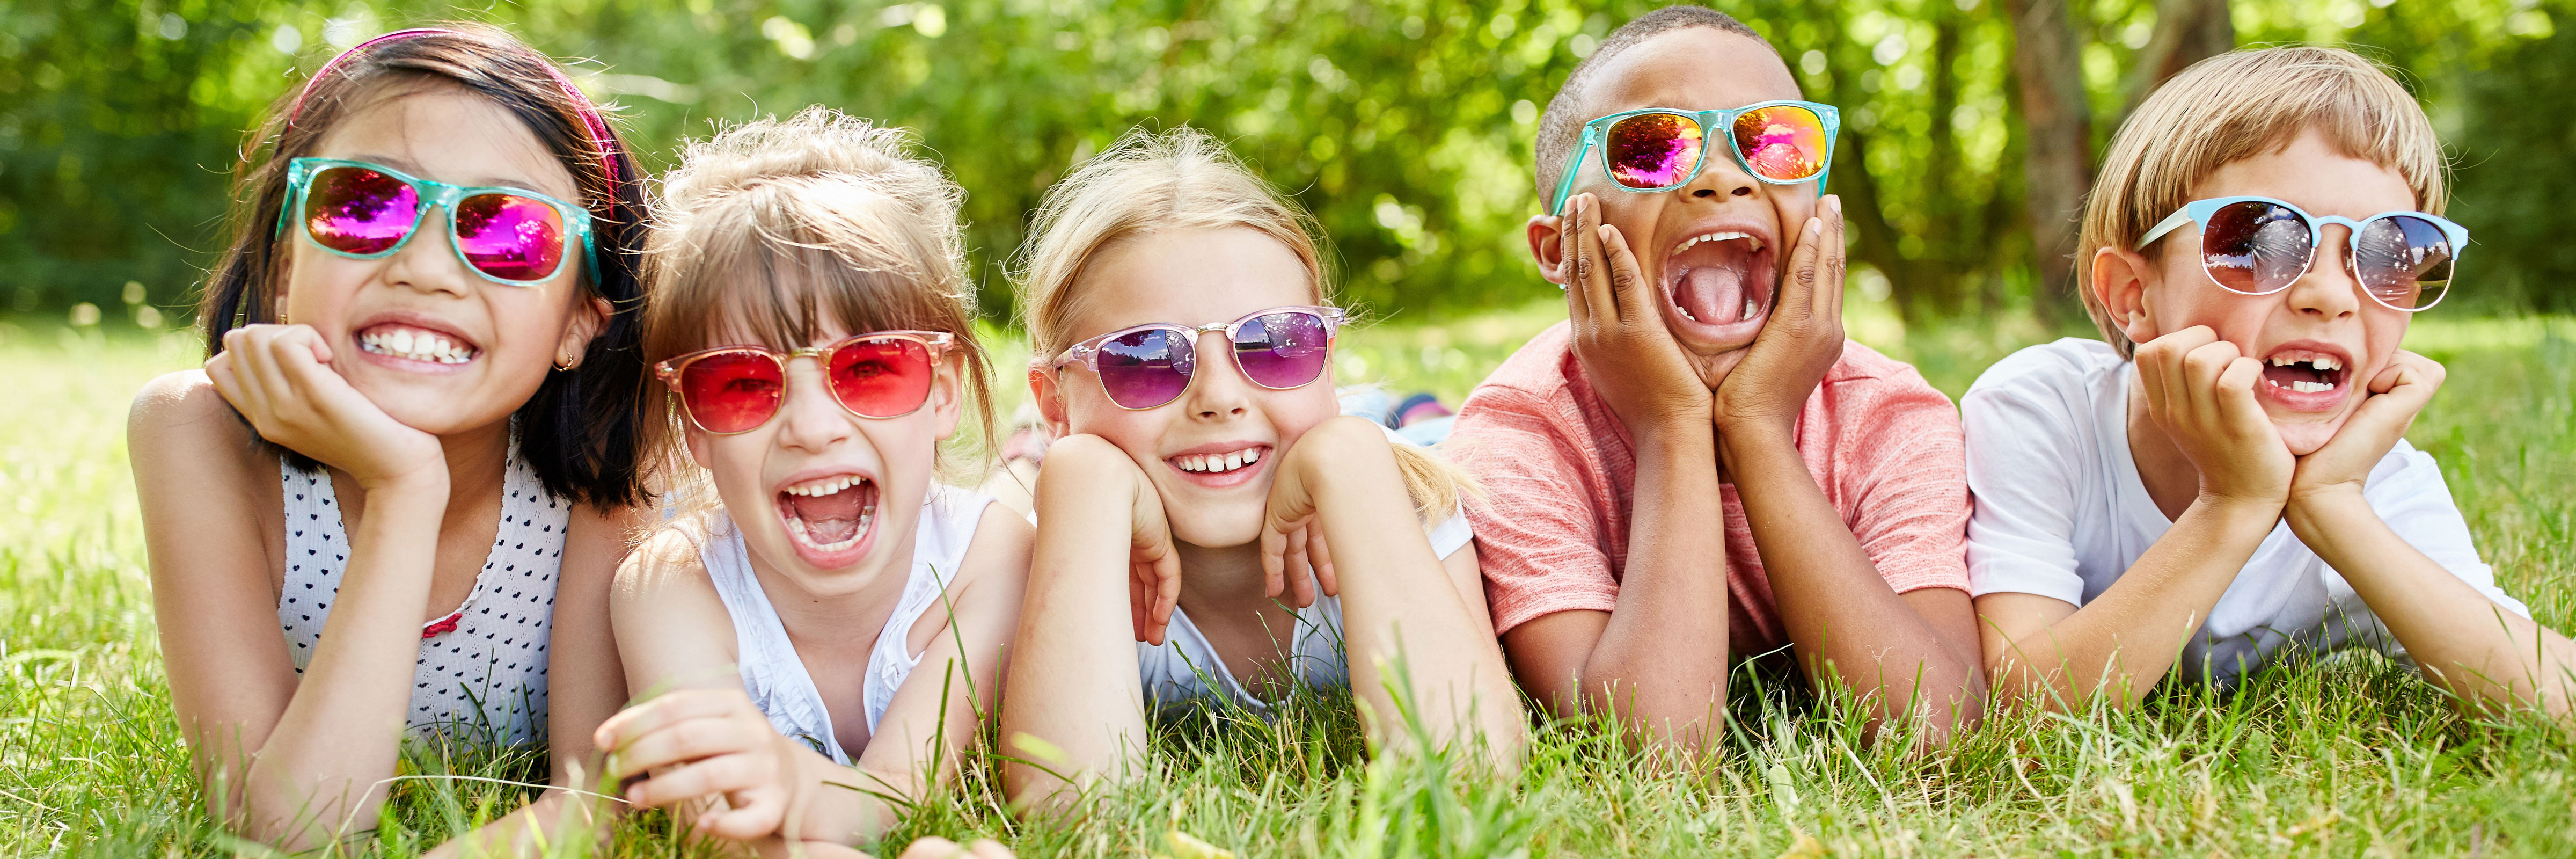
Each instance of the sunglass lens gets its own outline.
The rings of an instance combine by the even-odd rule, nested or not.
[[[751,430],[767,422],[777,411],[784,392],[784,381],[779,363],[764,355],[748,351],[715,353],[690,362],[681,373],[680,386],[683,402],[692,420],[703,430],[718,433],[737,433]]]
[[[1621,185],[1634,189],[1649,190],[1674,187],[1685,181],[1699,164],[1704,143],[1702,130],[1695,118],[1675,113],[1645,113],[1620,120],[1609,128],[1604,145],[1611,174]]]
[[[849,410],[864,417],[879,418],[895,417],[911,413],[925,401],[933,379],[932,365],[927,348],[920,342],[896,337],[852,342],[840,347],[829,356],[829,377],[835,397]]]
[[[1194,353],[1189,340],[1175,332],[1161,329],[1147,329],[1126,334],[1103,342],[1098,349],[1097,368],[1104,391],[1117,405],[1132,409],[1152,408],[1171,402],[1186,389],[1194,370]]]
[[[1290,389],[1310,383],[1320,376],[1329,359],[1329,336],[1325,321],[1315,313],[1292,311],[1263,315],[1248,321],[1241,328],[1234,342],[1236,360],[1246,376],[1256,383],[1274,389]]]
[[[386,252],[397,245],[416,225],[419,199],[410,184],[371,169],[343,166],[324,169],[311,178],[304,196],[302,214],[312,240],[324,247],[347,254],[370,255]]]
[[[2204,267],[2210,276],[2223,288],[2246,294],[2267,294],[2286,287],[2306,271],[2314,246],[2307,223],[2293,209],[2272,203],[2249,200],[2221,207],[2205,224],[2201,240]]]
[[[488,193],[467,197],[456,205],[454,227],[457,246],[471,264],[487,275],[504,281],[533,282],[544,280],[556,272],[564,256],[566,230],[561,213],[555,207],[537,199],[512,194]]]
[[[2380,301],[2394,308],[2410,310],[2432,306],[2443,297],[2452,278],[2455,251],[2446,233],[2439,226],[2421,218],[2400,215],[2370,221],[2360,233],[2354,268],[2365,288]]]
[[[1812,178],[1825,168],[1827,145],[1823,119],[1811,109],[1792,105],[1778,105],[1745,112],[1736,117],[1732,130],[1735,144],[1753,170],[1770,179],[1780,181],[1797,181]]]

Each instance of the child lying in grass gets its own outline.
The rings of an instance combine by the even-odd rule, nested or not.
[[[2073,709],[2100,695],[2130,705],[2168,675],[2222,684],[2289,654],[2365,646],[2412,663],[2465,701],[2567,712],[2576,648],[2496,587],[2433,460],[2402,437],[2444,379],[2442,366],[2399,347],[2412,315],[2442,300],[2467,231],[2435,215],[2445,204],[2442,152],[2429,121],[2409,94],[2374,65],[2344,50],[2305,47],[2244,51],[2203,61],[2164,85],[2121,128],[2085,211],[2079,284],[2107,343],[2072,339],[2026,349],[1990,368],[1963,398],[1975,508],[1968,547],[1986,660],[1999,697]]]
[[[1471,504],[1497,627],[1518,679],[1551,710],[1614,712],[1647,734],[1694,748],[1712,738],[1733,663],[1789,647],[1813,683],[1844,682],[1867,697],[1879,716],[1914,723],[1929,741],[1976,717],[1982,690],[1961,545],[1967,509],[1959,424],[1950,403],[1912,368],[1843,338],[1844,242],[1839,202],[1820,196],[1835,132],[1834,108],[1805,102],[1786,64],[1757,33],[1727,15],[1690,5],[1663,8],[1620,27],[1567,80],[1540,123],[1538,181],[1551,209],[1529,222],[1529,245],[1547,279],[1568,287],[1571,320],[1532,339],[1464,402],[1449,445],[1492,491],[1491,504]]]
[[[665,185],[667,201],[652,244],[644,352],[669,392],[649,399],[650,449],[668,457],[682,495],[723,507],[685,512],[649,539],[619,572],[611,616],[631,687],[647,698],[599,727],[597,741],[636,806],[678,806],[698,829],[772,852],[784,847],[833,856],[893,824],[901,803],[920,799],[957,766],[998,690],[1000,651],[1015,625],[1031,537],[1027,524],[983,496],[934,482],[939,447],[968,407],[984,405],[985,375],[959,261],[958,190],[934,165],[905,155],[899,133],[816,108],[787,121],[758,121],[692,146]]]

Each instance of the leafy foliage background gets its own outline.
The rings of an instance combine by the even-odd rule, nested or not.
[[[615,103],[648,166],[668,166],[680,141],[731,121],[820,103],[913,129],[968,188],[973,254],[988,316],[1009,316],[1006,263],[1041,192],[1071,165],[1137,125],[1207,127],[1320,216],[1331,240],[1346,301],[1423,321],[1553,293],[1527,264],[1522,225],[1537,210],[1529,152],[1537,115],[1566,73],[1617,23],[1660,3],[1553,0],[944,0],[902,3],[795,0],[568,0],[464,5],[343,0],[14,0],[0,6],[0,308],[31,312],[76,303],[181,306],[217,247],[229,166],[261,111],[342,46],[395,27],[457,18],[496,22],[573,65],[588,90]],[[1998,0],[1746,0],[1716,4],[1766,33],[1815,97],[1844,106],[1847,123],[1835,189],[1855,207],[1859,287],[1911,320],[2026,312],[2062,324],[2075,312],[2063,297],[2035,295],[2038,265],[2024,208],[2011,21]],[[2576,0],[2254,0],[2232,4],[2238,43],[2347,43],[2393,64],[2432,107],[2461,164],[2457,213],[2479,236],[2458,302],[2495,311],[2569,309],[2576,252],[2554,236],[2576,222],[2557,203],[2576,179],[2567,161],[2576,35],[2557,32]],[[2154,32],[2158,0],[2074,0],[2097,152],[2126,109],[2134,56]]]

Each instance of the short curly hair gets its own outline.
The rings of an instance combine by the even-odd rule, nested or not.
[[[1544,206],[1570,165],[1565,163],[1579,137],[1588,101],[1586,93],[1596,70],[1617,55],[1662,33],[1693,27],[1703,27],[1738,34],[1771,48],[1766,38],[1733,16],[1703,6],[1683,4],[1660,8],[1631,20],[1611,32],[1592,53],[1577,64],[1549,102],[1540,119],[1535,140],[1535,175],[1537,191]]]

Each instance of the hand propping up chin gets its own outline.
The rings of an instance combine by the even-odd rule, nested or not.
[[[395,420],[332,369],[333,353],[327,342],[310,326],[261,324],[232,329],[223,336],[224,350],[206,362],[205,371],[219,393],[267,440],[347,473],[370,490],[400,480],[434,478],[443,485],[446,476],[443,450],[436,437]]]
[[[1841,317],[1847,263],[1844,224],[1839,197],[1826,196],[1816,215],[1801,225],[1776,304],[1752,344],[1743,349],[1744,357],[1725,375],[1716,392],[1712,417],[1721,434],[1738,427],[1773,426],[1784,430],[1793,425],[1814,390],[1842,354],[1845,343]]]
[[[1615,227],[1601,223],[1598,200],[1589,193],[1573,198],[1559,234],[1568,297],[1573,351],[1587,379],[1624,426],[1641,435],[1687,427],[1704,433],[1712,395],[1703,377],[1667,327],[1662,315],[1663,296],[1642,274],[1625,236]]]
[[[2219,339],[2209,326],[2193,326],[2149,341],[2136,349],[2135,363],[2151,419],[2200,472],[2200,499],[2278,510],[2287,497],[2296,461],[2256,397],[2254,386],[2261,381],[2262,362],[2244,355],[2233,343]]]

